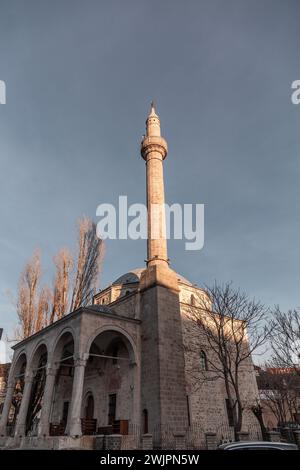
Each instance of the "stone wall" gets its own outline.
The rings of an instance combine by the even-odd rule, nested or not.
[[[129,318],[134,318],[139,319],[140,317],[140,296],[139,292],[134,292],[124,296],[120,299],[115,301],[112,305],[111,307],[119,314],[124,315]]]
[[[193,307],[188,302],[193,291],[193,287],[184,287],[180,297],[187,302],[181,302],[181,312],[185,358],[186,382],[186,392],[188,396],[191,422],[201,426],[204,432],[215,431],[219,436],[223,434],[221,428],[228,425],[228,418],[226,406],[226,401],[227,395],[223,378],[216,378],[216,372],[209,370],[205,371],[201,371],[200,352],[204,351],[207,357],[213,362],[219,361],[210,349],[204,334],[201,335],[201,329],[190,317]],[[257,427],[257,421],[252,412],[251,407],[255,402],[258,396],[258,392],[254,368],[251,358],[247,358],[240,367],[240,392],[245,410],[243,416],[243,430],[247,431],[252,427]],[[199,299],[199,289],[194,289],[194,297]]]
[[[142,347],[142,377],[141,381],[142,387],[142,409],[147,409],[149,422],[149,432],[153,432],[156,426],[168,426],[175,431],[182,431],[187,425],[187,411],[185,385],[184,360],[182,345],[182,335],[178,293],[157,285],[141,293]]]

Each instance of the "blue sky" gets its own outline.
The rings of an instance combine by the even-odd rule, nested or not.
[[[166,199],[170,203],[205,203],[205,246],[200,252],[184,251],[184,241],[169,242],[169,255],[173,268],[198,285],[229,280],[269,305],[280,304],[284,309],[300,305],[299,233],[300,229],[299,196],[300,106],[291,104],[291,83],[300,77],[300,38],[299,25],[300,3],[296,0],[191,0],[185,1],[171,0],[84,1],[70,0],[0,0],[0,79],[6,82],[8,103],[0,106],[0,324],[9,335],[18,318],[6,292],[15,291],[21,269],[36,246],[41,247],[45,282],[51,283],[53,272],[52,258],[61,246],[75,244],[75,220],[84,213],[96,219],[96,209],[99,203],[117,203],[119,195],[127,195],[129,203],[145,202],[145,165],[138,152],[150,101],[155,99],[161,120],[163,134],[169,143],[169,154],[165,162]],[[132,268],[143,266],[146,255],[145,241],[108,241],[102,277],[102,287]]]

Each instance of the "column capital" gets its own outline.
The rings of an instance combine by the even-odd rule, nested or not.
[[[46,373],[47,377],[49,375],[53,375],[55,376],[58,370],[59,366],[60,365],[49,364],[46,368]]]
[[[14,379],[12,379],[8,381],[6,386],[6,390],[12,388],[14,388],[16,383],[16,380]]]
[[[31,370],[27,372],[26,373],[24,377],[25,384],[26,383],[31,383],[33,381],[35,374],[33,370]]]
[[[89,355],[88,353],[84,353],[80,354],[74,355],[74,365],[75,367],[86,366],[86,365]]]

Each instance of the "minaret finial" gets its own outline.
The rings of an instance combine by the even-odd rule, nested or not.
[[[154,100],[152,100],[151,103],[150,108],[150,112],[149,116],[157,115],[156,113],[156,109]]]

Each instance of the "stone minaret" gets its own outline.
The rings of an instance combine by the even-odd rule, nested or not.
[[[141,144],[141,154],[146,162],[147,186],[148,231],[147,254],[147,266],[158,264],[163,264],[167,266],[168,262],[166,236],[165,215],[164,205],[165,201],[164,194],[163,167],[163,161],[166,157],[167,153],[167,143],[161,135],[160,122],[153,103],[151,103],[151,110],[146,122],[146,135]]]
[[[163,432],[169,429],[180,432],[186,428],[188,422],[186,394],[185,374],[179,294],[177,274],[169,268],[165,230],[163,161],[167,154],[167,143],[161,136],[160,121],[153,104],[146,122],[146,134],[141,145],[141,155],[146,160],[147,187],[148,229],[147,254],[147,268],[143,271],[140,282],[141,340],[141,411],[147,414],[149,422],[149,431],[155,434],[155,444],[160,446]]]
[[[178,284],[176,275],[169,267],[169,263],[167,251],[166,231],[165,210],[164,205],[165,201],[164,190],[163,167],[163,162],[167,155],[168,148],[166,140],[161,136],[160,119],[156,112],[153,102],[152,101],[150,112],[146,122],[146,134],[141,144],[141,155],[146,163],[147,208],[148,212],[147,266],[147,269],[142,277],[141,286],[143,288],[152,284],[161,284],[172,288],[178,291]]]

